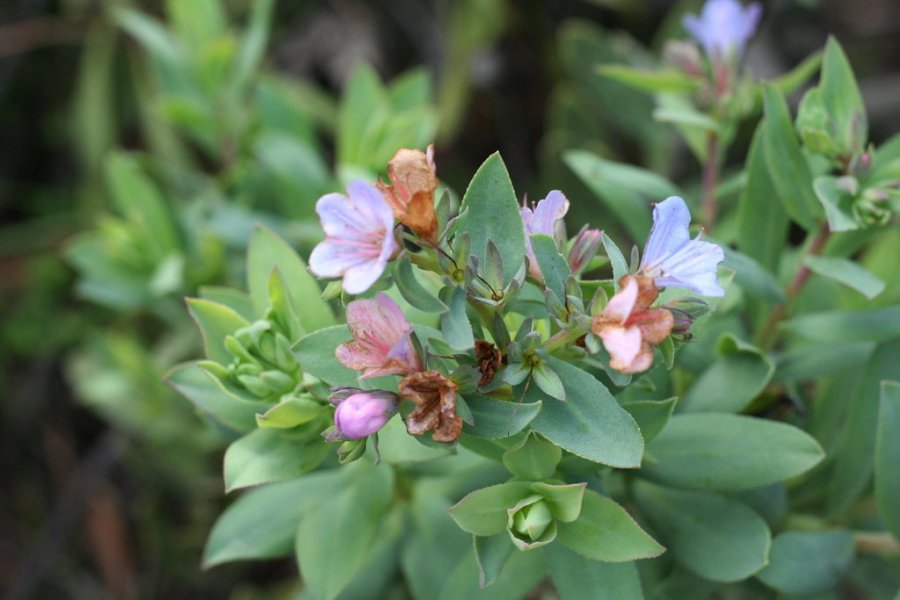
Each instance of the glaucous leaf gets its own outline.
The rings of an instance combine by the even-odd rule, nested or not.
[[[859,292],[870,300],[879,295],[885,289],[885,283],[863,267],[852,261],[841,258],[811,255],[807,255],[802,262],[815,273],[843,284]]]
[[[248,432],[256,428],[255,419],[257,414],[271,405],[267,403],[246,401],[229,394],[216,378],[195,363],[187,363],[175,367],[165,378],[166,382],[191,402],[199,412],[208,415],[226,427],[242,433]]]
[[[493,583],[498,578],[510,556],[515,548],[506,533],[487,537],[473,536],[473,543],[476,562],[479,570],[479,584],[482,589]]]
[[[710,493],[682,491],[637,481],[632,489],[642,513],[659,534],[667,549],[680,564],[704,578],[720,582],[733,582],[743,580],[761,570],[767,563],[771,540],[771,536],[765,521],[745,505],[735,500]]]
[[[543,402],[519,402],[498,400],[483,396],[468,393],[465,398],[474,420],[472,425],[464,424],[464,434],[486,439],[494,439],[507,438],[521,431],[534,420],[541,410]]]
[[[358,386],[358,373],[344,366],[335,356],[335,351],[338,345],[353,338],[345,325],[336,325],[309,333],[300,339],[294,347],[293,351],[296,358],[305,372],[318,378],[333,386]]]
[[[625,562],[658,556],[666,550],[646,533],[622,507],[608,497],[602,496],[593,491],[587,491],[584,496],[579,518],[572,522],[558,522],[557,541],[585,557],[594,560],[606,562]]]
[[[560,299],[565,298],[565,282],[571,272],[567,261],[559,252],[555,239],[547,235],[537,234],[531,236],[532,246],[546,286]]]
[[[824,452],[818,442],[800,429],[784,423],[737,415],[713,413],[694,413],[673,416],[663,430],[648,446],[647,453],[653,458],[642,467],[641,474],[655,481],[683,488],[728,491],[735,491],[763,486],[796,476],[809,470],[824,458]]]
[[[513,506],[520,500],[531,494],[529,482],[508,482],[473,491],[448,509],[451,516],[460,528],[467,532],[477,536],[492,536],[502,533],[506,530],[508,519],[507,509]]]
[[[562,600],[644,600],[639,574],[635,562],[611,563],[597,561],[589,559],[559,543],[553,543],[541,550],[554,585]]]
[[[234,334],[237,330],[247,326],[249,322],[229,307],[212,301],[189,297],[186,301],[188,306],[188,311],[200,330],[204,341],[204,347],[207,357],[223,365],[229,364],[233,359],[232,355],[226,350],[224,343],[225,337]]]
[[[561,447],[588,460],[620,468],[635,468],[640,465],[644,443],[636,423],[601,383],[588,373],[560,359],[550,358],[548,362],[562,380],[566,393],[566,403],[550,400],[544,402],[540,412],[532,423],[533,429]]]
[[[900,539],[900,467],[900,435],[900,383],[893,381],[881,381],[880,406],[875,451],[875,496],[884,522],[895,538]]]
[[[803,596],[824,592],[834,586],[853,560],[855,551],[853,536],[849,531],[841,530],[831,531],[787,531],[779,534],[773,539],[768,565],[756,575],[760,580],[784,594],[795,596]]]
[[[632,417],[638,425],[645,443],[649,443],[667,424],[676,406],[677,398],[673,397],[665,400],[639,400],[623,402],[622,406]]]
[[[324,460],[330,449],[321,439],[309,441],[299,439],[296,435],[273,429],[257,429],[231,444],[225,452],[224,463],[224,475],[226,492],[255,485],[284,481],[295,478],[315,468]]]
[[[507,451],[503,456],[503,463],[512,474],[522,480],[544,480],[552,477],[562,456],[562,452],[560,448],[542,438],[534,432],[530,432],[521,443]]]
[[[460,214],[454,227],[454,234],[467,233],[470,239],[471,253],[476,256],[480,264],[487,264],[487,241],[493,241],[503,258],[505,283],[511,281],[523,264],[525,255],[525,233],[514,189],[505,165],[499,153],[494,153],[480,166],[471,181],[463,197]]]

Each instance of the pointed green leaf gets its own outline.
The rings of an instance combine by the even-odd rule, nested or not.
[[[506,563],[515,548],[506,534],[501,534],[487,537],[473,536],[473,542],[475,557],[479,571],[479,584],[481,588],[487,587],[497,579]]]
[[[562,452],[560,448],[542,438],[532,431],[520,444],[507,451],[503,456],[503,463],[513,475],[523,480],[543,480],[552,477],[562,456]]]
[[[434,313],[441,313],[447,310],[447,306],[436,297],[420,283],[416,277],[410,261],[406,260],[395,260],[392,272],[392,277],[401,295],[414,307],[425,312]]]
[[[567,260],[561,255],[557,247],[556,240],[547,235],[537,234],[531,236],[532,246],[546,286],[556,294],[559,299],[565,298],[565,282],[571,273]]]
[[[545,401],[540,413],[532,423],[532,427],[552,442],[577,455],[592,461],[620,468],[635,468],[639,466],[643,452],[643,441],[637,425],[628,413],[622,409],[605,387],[591,375],[561,359],[551,358],[548,362],[562,380],[566,393],[566,402]]]
[[[866,269],[854,262],[842,258],[807,255],[804,259],[803,263],[817,274],[837,281],[859,292],[870,300],[879,295],[885,289],[885,283]]]
[[[855,551],[853,537],[849,531],[842,530],[805,532],[799,531],[788,531],[781,533],[774,538],[769,559],[770,564],[756,575],[760,580],[784,594],[802,596],[825,592],[834,586],[853,561]]]
[[[448,287],[441,290],[441,300],[450,308],[440,316],[441,330],[444,339],[454,350],[468,350],[474,346],[474,338],[471,324],[466,313],[466,292],[464,288]]]
[[[323,461],[330,449],[321,439],[315,439],[309,442],[299,439],[294,435],[271,429],[257,429],[231,444],[225,453],[224,464],[224,478],[227,492],[246,487],[267,483],[279,482],[295,478],[313,469]]]
[[[654,557],[663,553],[666,549],[646,533],[622,507],[609,498],[589,490],[584,496],[581,513],[578,519],[570,523],[558,522],[558,542],[587,558],[605,562],[625,562]]]
[[[875,451],[875,495],[885,524],[897,539],[900,539],[900,467],[900,435],[900,383],[893,381],[882,381],[881,386],[879,415]]]
[[[502,533],[506,530],[508,518],[507,510],[521,500],[531,494],[529,482],[509,482],[476,490],[470,493],[448,509],[450,515],[461,529],[474,535],[481,536],[492,536]]]
[[[176,367],[166,375],[165,381],[186,398],[202,413],[207,414],[224,426],[242,433],[251,431],[256,427],[255,420],[256,414],[268,407],[268,403],[244,401],[229,394],[217,379],[195,363],[187,363]]]
[[[318,378],[333,386],[359,386],[358,379],[359,373],[348,368],[338,361],[335,352],[339,344],[353,339],[346,325],[335,325],[307,334],[298,341],[294,348],[294,355],[305,372]]]
[[[224,342],[226,336],[234,334],[238,330],[249,325],[249,322],[227,306],[206,300],[195,298],[186,299],[190,315],[196,323],[201,332],[204,342],[204,347],[207,357],[223,365],[229,364],[233,359],[232,355],[225,349]]]
[[[465,424],[463,430],[467,435],[488,439],[499,439],[509,437],[524,429],[541,411],[542,402],[503,401],[469,393],[466,397],[466,402],[472,414],[474,421],[473,425]]]
[[[525,255],[524,229],[515,193],[508,173],[499,153],[494,153],[484,162],[475,174],[468,187],[463,198],[460,215],[454,229],[456,235],[468,233],[471,243],[471,253],[475,255],[482,266],[487,263],[487,240],[493,241],[503,258],[505,282],[509,282],[521,268]]]
[[[641,400],[625,402],[621,405],[634,419],[638,425],[645,443],[648,443],[662,431],[672,415],[678,398],[674,397],[663,400]]]

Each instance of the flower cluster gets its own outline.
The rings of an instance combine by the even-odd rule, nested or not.
[[[484,323],[493,339],[473,339],[468,348],[461,348],[439,369],[429,366],[429,356],[399,304],[384,292],[348,302],[345,315],[352,339],[336,347],[335,355],[341,364],[359,373],[359,381],[390,376],[401,377],[394,384],[379,379],[380,386],[396,385],[395,390],[334,387],[330,401],[335,406],[334,427],[327,432],[329,441],[362,439],[379,431],[406,401],[411,409],[403,411],[407,433],[417,436],[430,432],[436,442],[455,442],[463,431],[463,418],[457,411],[458,391],[466,384],[484,390],[501,390],[503,386],[516,386],[530,376],[541,390],[558,400],[565,397],[563,384],[546,362],[558,339],[563,346],[593,334],[609,355],[609,368],[627,374],[644,372],[653,364],[654,348],[673,334],[687,335],[694,312],[675,308],[685,302],[655,305],[663,288],[681,288],[703,296],[723,296],[715,274],[724,254],[720,246],[689,236],[690,213],[683,199],[672,196],[653,207],[653,224],[637,271],[621,277],[609,302],[598,296],[588,308],[581,297],[581,281],[605,239],[601,230],[584,228],[568,243],[563,222],[571,203],[561,191],[555,189],[539,202],[519,208],[524,256],[500,256],[497,244],[489,240],[484,264],[469,254],[468,238],[454,235],[451,222],[440,224],[435,207],[435,194],[438,184],[432,147],[425,152],[401,148],[387,166],[389,183],[354,181],[348,187],[348,195],[327,194],[316,204],[326,236],[313,252],[309,269],[321,277],[343,277],[343,289],[350,294],[364,293],[383,277],[390,260],[407,260],[441,278],[447,289],[432,303],[447,302],[461,286],[475,314],[490,316]],[[503,342],[504,311],[511,296],[515,296],[524,283],[524,270],[511,282],[503,276],[505,260],[527,264],[531,285],[546,291],[548,312],[562,329],[546,342],[528,323],[513,340]],[[469,320],[464,305],[441,317]],[[398,240],[405,235],[412,244],[403,245]],[[456,328],[471,329],[473,325],[456,323]],[[400,286],[395,270],[392,279]]]

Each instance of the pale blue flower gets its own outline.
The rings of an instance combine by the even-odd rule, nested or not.
[[[690,213],[683,199],[675,195],[655,205],[653,213],[653,225],[645,248],[640,270],[642,274],[653,278],[657,288],[675,287],[686,288],[704,296],[724,296],[724,290],[719,286],[717,276],[717,265],[724,260],[724,252],[718,245],[700,240],[700,234],[695,240],[690,239],[688,228],[691,218]]]
[[[558,237],[559,230],[563,227],[563,219],[569,208],[569,202],[562,192],[558,190],[553,190],[544,198],[531,208],[523,205],[520,210],[525,232],[526,254],[529,260],[529,273],[537,279],[542,280],[542,275],[534,253],[530,236],[537,234],[547,235],[553,237]]]
[[[707,0],[702,9],[700,15],[686,15],[681,23],[693,38],[703,46],[707,55],[711,57],[716,56],[727,58],[733,55],[740,55],[755,32],[762,12],[762,7],[757,1],[744,8],[738,0]]]

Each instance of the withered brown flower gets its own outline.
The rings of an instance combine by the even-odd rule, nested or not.
[[[483,386],[489,384],[493,379],[501,364],[502,354],[500,350],[492,343],[485,340],[476,340],[475,345],[475,355],[481,375],[478,385]]]
[[[387,170],[390,185],[378,181],[377,185],[393,210],[396,219],[423,239],[433,242],[437,240],[437,224],[434,193],[438,185],[433,157],[433,146],[429,145],[426,154],[419,150],[401,148],[388,163]]]
[[[456,384],[437,371],[425,371],[412,374],[399,381],[399,396],[414,403],[416,407],[407,417],[406,422],[407,432],[412,435],[421,435],[431,429],[433,440],[440,442],[453,442],[459,438],[462,428],[462,418],[456,414]]]

